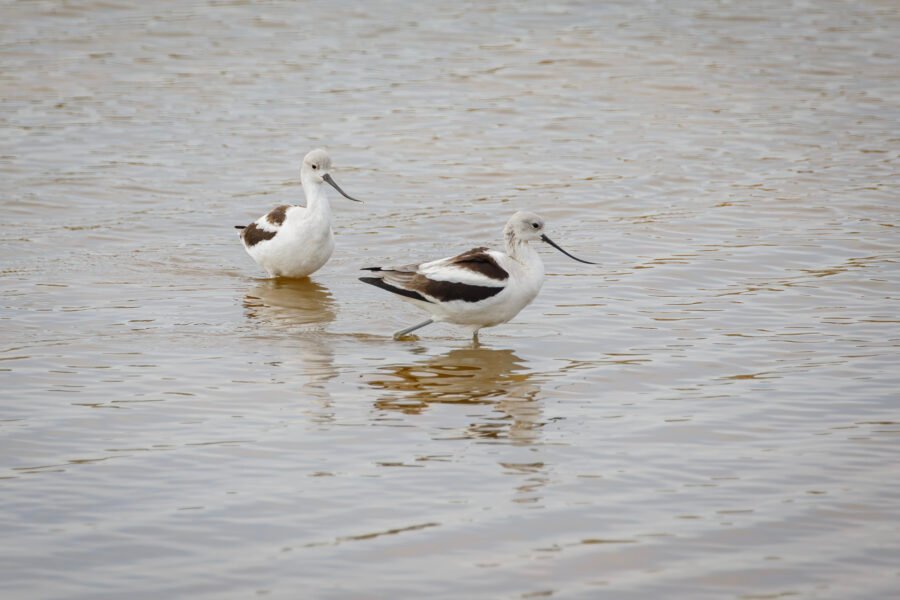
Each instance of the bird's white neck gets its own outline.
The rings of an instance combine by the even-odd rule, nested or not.
[[[505,235],[505,242],[507,254],[513,259],[523,265],[526,270],[535,269],[543,272],[543,265],[539,255],[533,247],[526,241],[519,238],[512,229],[507,228],[504,233]]]
[[[324,186],[322,182],[316,181],[311,177],[303,177],[301,181],[304,191],[307,203],[307,211],[314,213],[320,213],[324,215],[330,215],[330,206]]]

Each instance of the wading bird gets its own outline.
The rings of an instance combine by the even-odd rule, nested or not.
[[[588,264],[597,264],[574,257],[544,235],[544,220],[533,212],[518,211],[510,218],[504,229],[506,253],[481,247],[458,255],[433,261],[396,267],[370,267],[363,269],[376,274],[359,280],[391,292],[431,314],[430,319],[394,333],[395,340],[434,322],[445,322],[465,326],[472,330],[473,339],[477,341],[479,329],[506,323],[514,317],[536,297],[544,281],[544,267],[539,255],[529,242],[543,241],[576,261]]]
[[[301,169],[301,181],[307,201],[306,206],[280,205],[247,226],[235,226],[241,230],[240,237],[247,252],[272,277],[302,278],[306,277],[321,268],[331,257],[334,247],[333,232],[331,226],[331,209],[323,183],[327,183],[348,199],[361,202],[345,193],[330,176],[331,158],[325,150],[317,149],[308,153],[304,158]]]

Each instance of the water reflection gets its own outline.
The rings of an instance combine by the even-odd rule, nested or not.
[[[316,403],[304,403],[312,421],[323,423],[335,420],[331,397],[327,387],[328,382],[338,376],[339,372],[334,364],[334,354],[330,338],[320,330],[336,318],[335,302],[329,290],[309,279],[267,279],[256,283],[246,294],[243,302],[246,318],[265,326],[267,336],[281,336],[287,332],[293,334],[288,337],[273,337],[272,346],[284,344],[289,353],[282,356],[278,364],[303,375],[302,395],[314,398]],[[297,332],[294,327],[298,327],[302,330]]]
[[[490,405],[495,410],[467,427],[466,437],[487,438],[505,438],[515,443],[530,444],[539,439],[542,413],[537,396],[540,388],[533,380],[533,374],[512,350],[486,348],[478,344],[452,350],[448,353],[409,365],[394,365],[385,368],[368,384],[388,392],[375,402],[377,409],[401,412],[412,415],[420,414],[433,404]]]
[[[253,286],[245,296],[243,304],[248,318],[279,325],[297,325],[326,324],[334,320],[336,315],[333,297],[328,289],[309,279],[265,279]]]

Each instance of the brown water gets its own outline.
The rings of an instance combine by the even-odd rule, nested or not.
[[[900,371],[898,203],[900,185],[900,12],[895,1],[823,2],[396,3],[94,2],[3,2],[0,6],[0,190],[3,208],[0,454],[0,593],[5,598],[534,598],[888,598],[900,588]],[[504,220],[519,207],[544,214],[552,237],[596,268],[542,249],[549,277],[537,301],[509,325],[483,332],[481,348],[452,326],[431,326],[415,341],[393,342],[390,333],[424,318],[415,309],[355,280],[362,265],[439,257],[498,240]],[[231,225],[249,222],[277,203],[299,201],[299,159],[320,144],[332,150],[337,181],[364,206],[333,198],[338,246],[332,261],[309,282],[267,282],[239,244]]]

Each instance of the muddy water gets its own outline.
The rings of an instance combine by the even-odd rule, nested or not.
[[[5,233],[1,239],[0,590],[4,598],[440,597],[525,598],[887,598],[900,587],[900,409],[898,405],[898,166],[900,162],[900,17],[894,2],[633,3],[485,4],[112,2],[0,4],[0,189]],[[544,214],[552,238],[600,266],[576,264],[550,249],[542,250],[549,277],[539,298],[512,323],[483,333],[481,348],[452,326],[431,326],[416,341],[393,342],[389,333],[423,318],[413,308],[355,280],[361,265],[436,257],[498,240],[504,220],[519,207]],[[232,225],[248,222],[275,204],[300,200],[299,159],[316,145],[331,149],[337,182],[364,205],[333,198],[338,249],[328,266],[305,282],[266,281],[238,243]]]

